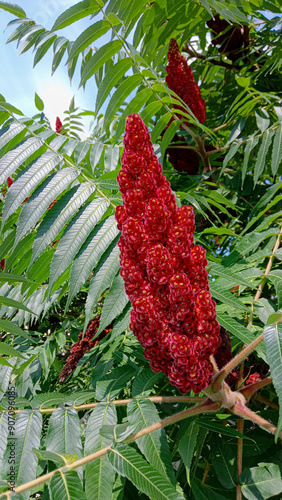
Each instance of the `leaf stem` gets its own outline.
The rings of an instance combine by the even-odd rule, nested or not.
[[[149,400],[155,403],[180,403],[195,402],[193,403],[203,402],[206,398],[202,397],[176,396],[151,396],[153,397],[143,398]],[[74,405],[73,407],[76,411],[90,409],[95,408],[101,402],[94,402],[96,403],[91,403],[80,405]],[[110,401],[116,406],[128,405],[132,398],[127,399]],[[52,408],[40,408],[39,410],[41,414],[48,414],[52,413],[56,411],[57,407]],[[19,413],[23,410],[15,410],[15,413]],[[137,401],[141,398],[135,398]]]
[[[272,379],[269,377],[265,378],[260,381],[242,388],[240,392],[244,395],[247,400],[248,400],[259,390],[263,387],[264,387],[272,383]]]
[[[269,432],[275,435],[276,433],[276,427],[272,424],[257,414],[255,413],[246,406],[243,404],[238,400],[234,406],[230,411],[234,414],[242,418],[244,418],[251,421],[255,423]],[[278,438],[282,439],[282,432],[281,431]]]
[[[270,401],[265,397],[260,394],[258,394],[255,396],[255,400],[260,402],[274,409],[279,411],[279,406],[276,404]]]

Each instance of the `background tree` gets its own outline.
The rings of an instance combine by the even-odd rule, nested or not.
[[[35,49],[35,64],[53,49],[52,72],[65,61],[70,80],[78,70],[83,87],[95,79],[97,90],[95,110],[81,112],[72,100],[63,125],[52,131],[39,96],[34,97],[39,113],[30,119],[0,96],[0,181],[2,185],[1,292],[0,388],[1,408],[0,426],[1,498],[27,498],[31,495],[44,499],[130,499],[137,496],[155,499],[257,499],[278,498],[282,492],[280,437],[282,422],[279,406],[281,396],[281,337],[282,273],[280,269],[282,120],[280,64],[281,58],[281,7],[278,1],[239,2],[210,0],[181,2],[174,0],[148,3],[138,0],[84,0],[60,14],[50,31],[30,20],[19,6],[0,1],[0,6],[17,17],[10,23],[15,29],[8,41],[17,41],[22,51]],[[237,409],[216,404],[213,393],[181,395],[162,373],[152,373],[141,346],[129,329],[130,305],[119,270],[118,230],[114,216],[115,208],[123,203],[116,178],[121,170],[122,141],[127,115],[138,112],[150,131],[156,153],[180,205],[192,205],[196,216],[195,242],[206,249],[211,292],[221,327],[222,346],[215,356],[219,369],[229,363],[214,379],[213,388],[221,387],[223,377],[249,399],[248,411]],[[173,38],[190,65],[206,105],[206,120],[168,76],[168,46]],[[10,461],[7,390],[10,382],[17,388],[15,468],[16,493],[9,493]],[[89,15],[89,27],[73,42],[60,35],[60,30]],[[92,113],[94,121],[90,137],[83,141],[79,137],[83,115]],[[110,40],[97,50],[94,43],[107,33]],[[250,344],[247,359],[233,357]],[[274,439],[263,427],[277,434]]]

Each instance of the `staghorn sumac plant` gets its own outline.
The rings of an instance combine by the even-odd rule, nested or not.
[[[27,118],[11,104],[0,93],[0,176],[1,182],[0,287],[0,495],[1,499],[84,500],[262,500],[282,497],[281,419],[281,305],[281,137],[282,133],[280,11],[279,1],[234,2],[213,0],[156,2],[84,0],[68,7],[46,28],[36,23],[20,6],[0,1],[0,9],[17,16],[9,25],[11,42],[17,41],[28,68],[28,50],[34,47],[35,65],[53,53],[52,72],[64,61],[75,92],[78,77],[81,89],[91,87],[89,108],[80,112],[73,98],[64,120],[48,121],[47,108],[37,94],[34,100],[39,114]],[[40,8],[49,14],[64,9],[60,1]],[[90,129],[80,138],[83,117],[91,117]],[[2,81],[9,77],[13,48],[12,44]],[[27,9],[34,3],[18,0]],[[40,88],[43,70],[37,81]]]

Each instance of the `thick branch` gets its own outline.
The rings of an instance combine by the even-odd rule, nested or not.
[[[184,52],[188,53],[191,57],[203,60],[205,60],[211,64],[220,66],[231,70],[238,71],[241,69],[236,65],[232,64],[212,58],[213,59],[207,59],[207,57],[206,56],[195,51],[193,48],[189,47],[188,43],[186,42],[182,48],[182,52]]]

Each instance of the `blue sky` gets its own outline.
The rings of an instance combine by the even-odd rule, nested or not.
[[[79,78],[79,62],[71,86],[68,77],[65,65],[66,57],[51,77],[51,67],[53,52],[52,47],[38,64],[33,69],[33,61],[34,53],[30,50],[19,56],[16,42],[6,43],[9,36],[18,25],[11,26],[5,31],[7,24],[16,17],[7,12],[0,10],[0,48],[1,58],[0,93],[4,95],[6,100],[23,111],[27,116],[31,116],[37,112],[34,102],[35,91],[43,99],[45,106],[44,110],[54,128],[56,116],[63,118],[63,111],[67,109],[73,95],[75,95],[76,105],[84,109],[94,110],[96,95],[96,86],[93,78],[87,82],[85,91],[82,89],[78,90]],[[28,17],[50,30],[55,19],[67,8],[77,3],[78,0],[17,0],[16,3],[24,9]],[[57,33],[74,41],[81,32],[89,26],[90,18],[85,18]],[[91,22],[96,22],[97,18]]]

